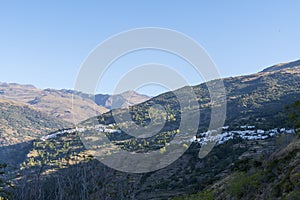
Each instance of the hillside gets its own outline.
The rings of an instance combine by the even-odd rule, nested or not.
[[[73,113],[76,118],[76,122],[80,121],[88,117],[93,115],[97,111],[101,113],[108,111],[105,107],[97,106],[91,99],[81,97],[80,95],[73,95],[74,99],[74,109],[72,109],[72,94],[64,90],[58,90],[48,89],[42,90],[30,85],[9,84],[5,83],[0,83],[0,99],[6,99],[11,100],[29,105],[59,120],[63,120],[72,123],[74,122],[73,117]]]
[[[103,106],[108,109],[111,110],[113,105],[114,107],[115,108],[126,108],[130,106],[132,106],[136,104],[141,103],[151,98],[145,95],[139,94],[134,91],[128,91],[117,95],[115,95],[99,94],[95,95],[95,102],[99,105]]]
[[[71,123],[75,123],[73,117],[75,117],[75,122],[77,123],[90,117],[99,114],[106,112],[111,108],[110,100],[111,102],[111,95],[96,95],[96,104],[93,95],[86,94],[76,91],[63,89],[63,90],[48,89],[42,90],[35,87],[31,85],[23,85],[12,83],[0,83],[0,99],[6,99],[11,100],[29,105],[59,120],[63,120]],[[136,104],[148,99],[148,97],[134,92],[127,92],[123,94],[115,95],[123,100],[121,105],[128,106],[125,102],[129,102],[129,105]],[[73,104],[74,110],[72,107],[72,98],[74,98]],[[103,99],[102,96],[107,97]]]
[[[10,100],[0,99],[0,108],[1,106],[0,115],[0,163],[4,161],[11,166],[17,167],[17,165],[25,159],[28,152],[32,147],[31,142],[33,140],[40,137],[46,133],[51,132],[55,130],[72,126],[70,123],[59,120],[56,118],[48,115],[29,105],[23,103],[17,102]]]
[[[233,77],[223,79],[227,95],[227,116],[225,124],[229,127],[223,129],[217,140],[217,144],[207,156],[201,159],[198,157],[199,149],[206,143],[204,136],[208,135],[207,128],[210,118],[210,108],[215,105],[211,104],[208,89],[204,83],[193,87],[200,106],[201,122],[192,144],[180,158],[168,166],[152,172],[135,174],[122,172],[110,168],[93,158],[94,152],[86,149],[80,139],[80,135],[86,135],[91,143],[97,145],[100,134],[105,134],[112,142],[120,148],[133,154],[149,152],[153,150],[162,149],[169,143],[178,132],[178,125],[181,119],[179,103],[173,92],[165,93],[134,106],[128,108],[135,123],[144,126],[151,122],[149,111],[150,105],[159,104],[167,110],[166,123],[159,133],[148,138],[134,138],[119,130],[119,126],[115,122],[111,112],[106,113],[83,121],[79,129],[66,129],[50,133],[46,136],[31,142],[20,162],[20,172],[10,180],[18,187],[12,191],[13,199],[158,199],[167,199],[175,197],[181,199],[213,199],[219,197],[219,199],[272,199],[297,196],[299,183],[298,175],[299,165],[299,141],[296,137],[291,123],[287,120],[286,106],[300,99],[300,68],[296,65],[292,64],[281,69],[264,71],[252,75]],[[115,149],[105,143],[102,147],[104,154],[111,155]],[[123,116],[125,109],[115,109],[117,115]],[[176,91],[182,95],[186,94],[186,86]],[[179,146],[184,146],[186,141],[179,141]],[[122,126],[131,125],[126,120]],[[271,192],[269,197],[267,191]]]
[[[238,160],[231,169],[227,176],[216,182],[207,186],[204,190],[196,194],[187,196],[177,197],[171,200],[191,200],[206,199],[210,200],[237,199],[280,199],[295,200],[299,199],[300,193],[300,139],[295,139],[282,147],[275,149],[275,152],[267,154],[263,157],[254,158],[250,157]]]
[[[235,128],[241,125],[255,125],[260,128],[264,129],[287,125],[283,118],[284,106],[292,103],[300,98],[300,68],[297,64],[299,62],[293,62],[288,65],[290,67],[277,70],[262,72],[244,76],[232,77],[223,79],[227,98],[227,114],[225,124]],[[180,122],[179,104],[173,92],[167,92],[135,106],[130,107],[129,111],[131,112],[133,119],[140,125],[143,121],[149,121],[148,109],[151,105],[158,104],[166,108],[168,114],[167,118],[174,118],[170,123],[176,125]],[[211,105],[209,93],[206,84],[204,83],[193,87],[192,87],[197,97],[200,107],[200,132],[205,130],[208,126],[210,119],[210,113]],[[114,122],[111,111],[98,117],[99,123],[109,124]],[[184,96],[187,88],[182,88],[175,91],[183,96]],[[114,111],[122,116],[125,110]],[[213,83],[214,81],[209,82]]]
[[[0,115],[0,146],[7,146],[13,144],[20,143],[35,139],[45,133],[70,126],[69,123],[58,120],[54,117],[49,116],[30,106],[25,104],[9,100],[0,99],[0,108],[1,106]]]
[[[263,72],[269,72],[279,70],[286,69],[290,69],[298,67],[300,67],[300,60],[298,60],[296,61],[284,63],[281,63],[267,68],[262,71]]]
[[[251,166],[256,166],[258,170],[265,158],[273,157],[269,155],[276,151],[276,158],[280,158],[280,155],[290,155],[284,149],[288,148],[296,152],[298,147],[294,149],[295,137],[293,134],[283,134],[266,139],[246,140],[236,137],[216,146],[208,156],[202,159],[198,159],[198,152],[201,146],[197,143],[193,143],[183,156],[167,167],[150,173],[134,174],[117,171],[106,166],[97,160],[93,159],[91,152],[85,149],[77,135],[73,134],[64,134],[56,138],[52,138],[45,141],[35,141],[32,150],[28,152],[27,159],[22,164],[20,173],[22,177],[20,184],[22,190],[16,189],[14,199],[34,199],[41,195],[46,198],[56,199],[57,191],[64,191],[61,196],[68,199],[72,199],[83,196],[88,199],[164,199],[198,192],[202,190],[210,195],[212,195],[210,187],[216,187],[222,192],[223,187],[219,187],[223,179],[226,180],[233,176],[239,170],[249,170],[252,174]],[[291,162],[291,166],[296,167],[299,160],[296,162]],[[221,193],[220,199],[225,199],[225,193]],[[45,191],[41,194],[39,192],[39,188]],[[285,171],[278,171],[278,173],[285,173]],[[275,166],[268,165],[270,169]],[[286,165],[283,161],[282,168]],[[203,197],[203,191],[199,196]],[[215,194],[218,196],[217,189]],[[283,169],[287,170],[288,166]],[[283,160],[287,161],[283,156]],[[31,184],[24,184],[27,182]]]

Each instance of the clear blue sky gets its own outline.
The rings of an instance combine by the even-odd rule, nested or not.
[[[162,27],[177,30],[193,38],[204,47],[216,64],[222,77],[232,76],[257,72],[270,65],[282,62],[300,59],[300,28],[299,24],[300,14],[300,1],[296,0],[292,1],[261,0],[251,1],[219,1],[211,0],[203,1],[199,0],[191,1],[160,0],[144,1],[32,1],[7,1],[0,1],[0,64],[1,68],[0,81],[6,82],[29,83],[41,88],[72,88],[81,64],[92,50],[101,42],[110,36],[129,29],[144,27]],[[138,56],[139,60],[132,57],[134,64],[143,64],[149,57]],[[110,93],[110,88],[102,85],[98,92]],[[190,84],[196,84],[202,82],[191,75]],[[121,66],[117,66],[115,73],[122,74]],[[153,56],[156,60],[160,61],[162,55]],[[166,55],[162,60],[166,61],[170,58]],[[107,79],[107,85],[111,85],[111,79]],[[149,90],[149,94],[154,95],[155,91]],[[174,61],[165,64],[174,64]],[[176,67],[180,68],[178,61]],[[127,59],[127,64],[132,62]]]

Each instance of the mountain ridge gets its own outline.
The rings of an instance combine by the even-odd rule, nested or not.
[[[194,142],[180,158],[167,167],[150,173],[136,174],[121,172],[109,168],[93,158],[92,152],[85,149],[77,133],[73,131],[66,130],[60,135],[53,135],[44,140],[34,140],[24,156],[26,160],[21,165],[22,169],[20,173],[22,178],[20,184],[23,192],[15,193],[17,199],[21,199],[28,195],[34,199],[40,195],[39,190],[46,191],[41,195],[52,194],[54,199],[57,191],[65,191],[59,195],[63,197],[75,198],[81,195],[88,199],[168,199],[172,197],[195,193],[204,190],[208,186],[231,175],[232,169],[236,167],[243,169],[253,165],[263,166],[261,160],[254,160],[249,164],[249,159],[260,157],[268,158],[270,154],[288,144],[295,138],[295,134],[288,134],[262,139],[247,140],[235,136],[221,144],[215,146],[205,158],[199,159],[198,155],[201,143]],[[288,67],[242,76],[226,78],[222,79],[226,90],[227,98],[227,118],[225,123],[228,127],[228,131],[245,126],[263,130],[271,128],[277,130],[282,127],[291,127],[286,118],[285,105],[300,99],[300,69],[294,64]],[[167,113],[166,124],[161,131],[151,138],[132,138],[121,132],[103,132],[118,146],[133,153],[146,151],[153,146],[157,149],[165,146],[177,132],[179,123],[181,119],[180,106],[173,92],[166,92],[139,104],[127,108],[130,112],[132,118],[137,125],[144,125],[151,121],[148,114],[150,105],[158,104],[164,107]],[[208,89],[205,83],[192,86],[199,102],[201,119],[196,138],[201,139],[201,134],[207,130],[212,106],[218,106],[211,103]],[[95,127],[95,121],[114,130],[118,130],[110,111],[86,120],[81,125]],[[186,86],[176,91],[185,97]],[[115,109],[116,113],[122,116],[124,109]],[[103,148],[109,148],[108,154],[113,153],[113,149],[105,144]],[[86,129],[84,133],[93,136],[91,129]],[[244,133],[250,137],[254,130]],[[90,137],[91,141],[97,142],[97,138]],[[241,176],[247,180],[249,176]],[[26,181],[31,184],[23,185]],[[283,185],[284,191],[288,186]],[[296,157],[293,161],[300,160]],[[82,181],[87,184],[82,186]],[[37,178],[31,174],[37,174]],[[228,194],[220,191],[220,194]],[[189,119],[193,120],[192,114]]]
[[[294,60],[296,61],[285,62],[274,65],[273,65],[262,70],[261,72],[267,72],[279,70],[286,69],[290,68],[289,69],[297,67],[300,67],[300,60]]]
[[[290,104],[299,99],[300,99],[300,67],[296,67],[298,62],[294,62],[281,69],[273,70],[268,70],[264,72],[259,72],[249,75],[224,78],[222,80],[224,84],[226,92],[227,108],[227,114],[226,123],[229,125],[236,126],[241,123],[246,123],[248,124],[255,123],[262,127],[266,126],[271,127],[280,122],[282,113],[286,104]],[[133,118],[137,118],[141,120],[150,120],[147,118],[145,119],[141,118],[140,113],[147,113],[147,108],[152,105],[156,104],[165,105],[172,110],[169,117],[172,115],[178,115],[179,105],[173,92],[166,92],[134,106],[130,110]],[[192,87],[200,104],[200,109],[202,124],[208,124],[210,119],[210,95],[206,83],[193,86]],[[110,123],[114,121],[111,116],[111,111],[103,114],[101,118],[105,117],[108,121],[100,121],[100,123]],[[176,90],[176,93],[185,93],[185,87]],[[212,84],[215,80],[210,81]]]
[[[94,102],[94,95],[84,93],[72,90],[64,89],[59,90],[53,89],[46,89],[42,90],[32,85],[23,85],[15,83],[0,83],[0,99],[7,99],[12,100],[26,104],[32,106],[49,115],[53,116],[58,119],[66,121],[72,123],[77,123],[89,117],[109,111],[110,107],[111,107],[110,103],[105,101],[101,104],[103,102]],[[149,98],[145,95],[141,95],[137,93],[133,93],[136,98],[131,99],[128,95],[123,97],[122,94],[115,96],[121,98],[121,105],[127,106],[142,102]],[[107,99],[111,100],[112,96],[108,94]],[[129,101],[129,105],[125,104]],[[123,94],[129,94],[129,92]],[[96,99],[97,101],[97,94]]]
[[[10,145],[29,141],[37,138],[44,133],[56,130],[60,128],[69,127],[71,126],[71,124],[57,119],[44,113],[33,107],[24,103],[11,100],[4,99],[0,99],[0,108],[1,106],[0,115],[0,146],[6,146]]]

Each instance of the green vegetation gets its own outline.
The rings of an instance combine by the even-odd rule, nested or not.
[[[227,183],[228,190],[227,190],[230,195],[239,199],[241,198],[250,199],[259,197],[263,199],[275,199],[279,198],[284,199],[293,199],[294,194],[299,194],[300,190],[299,159],[297,155],[300,149],[299,140],[293,140],[287,147],[282,149],[279,154],[273,155],[272,159],[267,161],[255,162],[252,159],[251,162],[246,162],[248,166],[248,170],[235,172],[232,176],[233,178]]]
[[[215,199],[220,200],[224,197],[231,199],[277,199],[294,200],[299,199],[300,191],[300,161],[299,157],[300,147],[300,139],[292,135],[283,135],[275,139],[274,144],[270,143],[263,149],[270,148],[274,145],[275,150],[269,150],[269,153],[264,155],[260,153],[259,156],[249,155],[246,157],[235,160],[230,173],[222,180],[218,182],[214,182],[218,186],[207,186],[206,189],[196,194],[188,196],[173,198],[178,200],[181,199],[187,200],[194,199]],[[288,111],[287,117],[296,129],[299,118],[299,100],[286,107]],[[249,145],[247,152],[251,149]],[[206,197],[202,195],[211,195]]]
[[[233,199],[296,199],[299,195],[300,176],[299,159],[300,142],[291,134],[277,138],[273,137],[263,140],[247,141],[240,138],[235,138],[215,147],[205,158],[199,160],[198,153],[201,147],[195,142],[189,147],[183,143],[179,146],[187,148],[186,152],[177,160],[167,167],[150,173],[138,174],[131,174],[110,169],[97,160],[93,159],[92,152],[85,149],[79,138],[78,133],[61,135],[45,141],[35,140],[21,152],[27,156],[22,164],[20,174],[13,179],[17,184],[17,188],[13,191],[12,199],[157,199],[167,199],[173,197],[177,199],[220,199],[224,198]],[[287,108],[291,114],[290,119],[287,123],[284,105],[293,103],[300,95],[300,75],[292,70],[283,69],[283,71],[263,73],[240,77],[224,79],[227,95],[227,125],[234,129],[243,125],[255,125],[258,129],[279,128],[287,126],[292,123],[298,128],[298,103]],[[118,109],[114,111],[121,119],[125,119],[125,111],[129,112],[132,120],[137,124],[146,128],[149,122],[159,126],[162,116],[166,122],[160,132],[148,138],[135,138],[125,133],[107,133],[108,138],[115,144],[125,150],[140,153],[159,149],[162,154],[166,153],[165,148],[175,135],[183,131],[179,127],[182,115],[181,110],[191,110],[190,106],[181,107],[174,92],[167,92],[138,105],[133,106],[127,109]],[[15,108],[7,106],[13,110],[3,109],[2,114],[12,127],[17,127],[21,131],[11,134],[19,139],[23,136],[38,136],[37,132],[31,131],[36,128],[47,132],[46,127],[50,129],[56,125],[56,121],[48,122],[49,118],[33,111],[29,108]],[[207,130],[212,106],[219,106],[211,103],[208,90],[205,84],[193,87],[199,103],[201,118],[198,134]],[[115,122],[111,111],[100,116],[84,121],[82,125],[87,124],[92,126],[95,122],[108,125]],[[166,117],[161,115],[157,110],[150,111],[151,106],[160,104],[166,110]],[[186,88],[181,88],[176,93],[189,101]],[[114,149],[107,144],[103,144],[105,154],[113,154]],[[93,137],[93,132],[89,130],[82,133],[88,135],[89,141],[98,141]],[[131,122],[125,121],[120,125],[129,127]],[[185,127],[186,132],[196,132]],[[193,114],[189,115],[192,123]],[[116,130],[119,125],[113,125]]]
[[[198,194],[188,195],[190,196],[177,197],[171,199],[173,200],[215,200],[213,191],[205,190],[205,191],[197,193]]]
[[[262,174],[256,173],[247,174],[243,172],[237,172],[237,173],[233,175],[233,179],[230,182],[228,186],[228,192],[229,194],[237,199],[241,199],[246,196],[252,195],[254,196],[250,196],[250,198],[254,198],[258,191],[259,185],[260,180],[259,179],[261,175]]]
[[[9,198],[10,194],[7,190],[7,188],[9,185],[9,184],[6,179],[5,174],[6,169],[7,165],[5,163],[1,163],[0,166],[0,200],[5,200]]]
[[[237,128],[242,125],[254,125],[258,128],[264,129],[285,127],[290,124],[286,121],[285,105],[291,104],[296,100],[300,98],[300,77],[296,70],[283,69],[282,71],[278,71],[224,79],[224,83],[227,96],[227,113],[226,124],[233,128]],[[187,107],[181,108],[176,96],[174,92],[167,92],[140,104],[130,107],[128,111],[131,115],[132,120],[139,125],[147,125],[151,120],[148,112],[150,107],[157,104],[163,106],[167,113],[167,123],[166,127],[173,127],[173,130],[180,123],[181,117],[180,110],[194,109]],[[206,130],[210,121],[210,114],[212,106],[219,106],[210,104],[210,96],[206,84],[202,84],[192,87],[196,95],[200,108],[201,119],[199,128],[199,132]],[[106,124],[115,123],[111,111],[98,117],[99,123]],[[177,96],[188,97],[186,88],[181,88],[176,91]],[[125,110],[116,110],[113,114],[117,114],[122,120]],[[89,119],[87,122],[95,119]],[[186,99],[187,103],[190,100]]]
[[[41,132],[49,132],[61,128],[69,126],[69,124],[62,121],[58,120],[30,107],[23,104],[19,104],[11,101],[5,101],[1,100],[0,105],[1,109],[0,110],[0,139],[4,145],[9,145],[19,143],[35,139],[40,136]]]
[[[283,146],[279,144],[276,151],[270,155],[266,155],[261,157],[249,156],[248,158],[240,159],[235,161],[230,173],[222,179],[213,182],[214,184],[207,185],[202,191],[192,195],[174,198],[174,200],[214,199],[218,200],[227,199],[276,199],[295,200],[299,199],[300,189],[300,161],[299,157],[300,147],[300,140],[295,137],[288,145]]]
[[[57,138],[44,141],[40,141],[38,140],[33,143],[33,149],[27,154],[28,158],[22,163],[21,168],[24,169],[39,169],[40,173],[49,170],[65,168],[71,165],[76,164],[83,161],[89,161],[92,157],[88,155],[83,153],[85,150],[82,143],[76,133],[74,134],[70,134],[66,136],[62,136]]]
[[[293,104],[286,106],[286,111],[287,109],[289,122],[291,124],[298,134],[299,138],[300,136],[300,129],[299,131],[300,125],[300,101],[295,101]]]

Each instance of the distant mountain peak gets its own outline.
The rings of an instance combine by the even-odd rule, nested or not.
[[[128,107],[137,104],[141,103],[151,98],[147,95],[141,94],[133,90],[129,90],[119,94],[115,94],[111,95],[105,94],[107,95],[99,94],[95,95],[95,101],[97,105],[99,105],[103,106],[108,109],[117,108]]]
[[[151,97],[143,94],[141,94],[133,90],[127,90],[129,91],[121,92],[123,93],[119,94],[125,98],[128,98],[138,96],[144,97],[144,98],[148,99]]]
[[[297,60],[295,61],[283,63],[280,63],[267,68],[262,71],[263,72],[270,72],[286,69],[290,69],[298,67],[300,67],[300,60]]]

